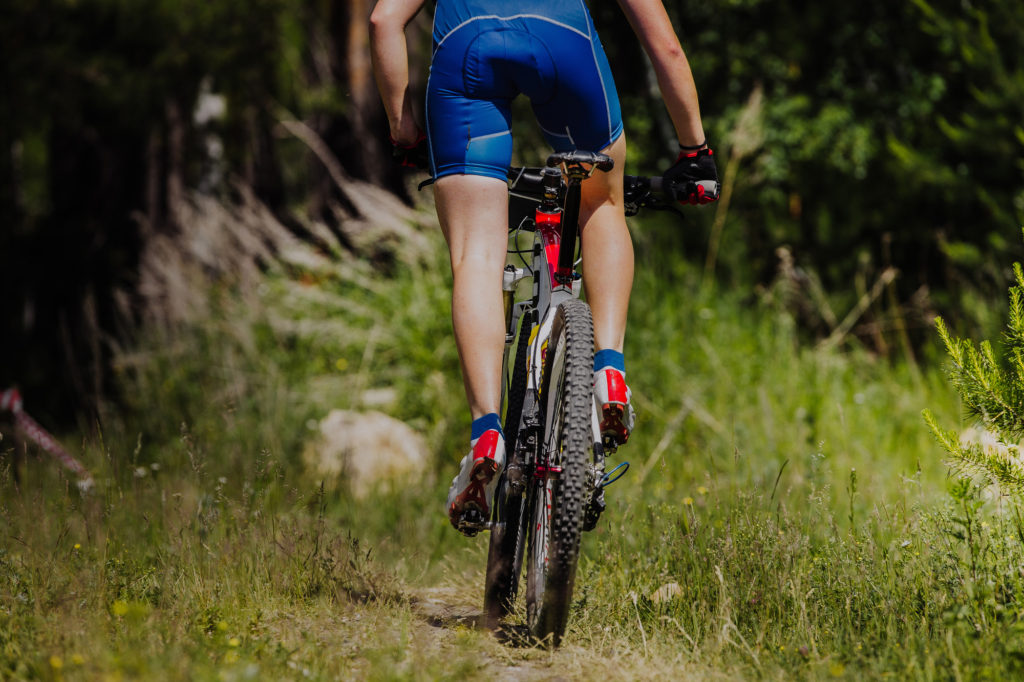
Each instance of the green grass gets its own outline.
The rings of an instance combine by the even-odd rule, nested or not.
[[[622,454],[633,466],[608,492],[609,510],[584,543],[566,646],[554,653],[494,638],[472,626],[481,598],[486,539],[463,539],[448,527],[441,506],[469,427],[450,329],[446,261],[440,245],[382,279],[355,262],[322,272],[272,272],[256,297],[243,305],[230,291],[217,291],[219,315],[187,329],[146,337],[120,363],[126,409],[105,413],[96,436],[67,436],[97,475],[97,489],[84,497],[44,458],[3,470],[0,491],[0,679],[425,679],[591,677],[686,679],[1007,679],[1024,668],[1024,547],[1015,505],[948,478],[942,455],[919,414],[927,406],[942,424],[958,424],[958,407],[933,351],[919,369],[878,359],[853,346],[820,350],[801,338],[788,314],[769,300],[730,291],[699,292],[699,272],[652,256],[667,247],[646,236],[638,253],[656,264],[639,269],[627,343],[627,371],[639,413],[636,432]],[[357,500],[341,481],[321,483],[302,468],[302,450],[317,419],[333,407],[361,409],[372,392],[375,405],[418,429],[431,447],[428,477],[404,490],[381,490]]]

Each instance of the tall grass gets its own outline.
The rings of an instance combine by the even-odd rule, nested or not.
[[[495,677],[516,667],[523,676],[700,678],[1003,678],[1020,673],[1024,644],[1020,524],[1012,506],[966,483],[947,480],[947,470],[919,412],[928,406],[944,424],[958,421],[958,407],[932,356],[918,370],[878,359],[854,346],[819,350],[801,339],[789,314],[767,296],[701,289],[698,270],[651,255],[667,249],[657,236],[644,236],[627,341],[627,374],[639,414],[636,431],[619,455],[633,464],[628,475],[608,490],[609,507],[597,530],[585,538],[567,646],[553,654],[503,643],[471,628],[472,618],[424,616],[425,589],[443,586],[447,599],[471,615],[481,597],[485,541],[460,537],[448,527],[441,506],[470,424],[450,335],[448,266],[441,246],[399,263],[389,278],[351,261],[325,271],[272,271],[254,298],[219,290],[219,315],[185,329],[146,338],[120,363],[127,411],[106,414],[98,437],[85,439],[85,459],[97,474],[98,489],[84,497],[40,460],[3,475],[0,517],[6,530],[0,549],[0,676],[15,678],[293,679]],[[358,498],[303,471],[301,453],[319,418],[331,408],[385,409],[423,433],[431,447],[429,473],[419,484]]]

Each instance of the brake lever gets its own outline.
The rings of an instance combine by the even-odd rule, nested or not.
[[[678,216],[681,220],[685,220],[685,215],[675,204],[664,202],[650,191],[646,191],[636,199],[628,199],[624,202],[625,216],[633,216],[637,215],[641,208],[646,209],[671,212]]]

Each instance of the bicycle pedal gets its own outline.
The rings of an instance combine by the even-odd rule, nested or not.
[[[489,523],[481,510],[475,507],[471,507],[464,510],[460,518],[458,526],[459,531],[468,537],[472,537],[489,527]]]
[[[602,405],[602,418],[599,425],[602,439],[606,446],[613,449],[627,442],[630,434],[630,429],[627,423],[629,419],[624,405],[613,403]]]

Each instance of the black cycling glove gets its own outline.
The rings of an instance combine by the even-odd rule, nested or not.
[[[681,204],[705,204],[713,202],[719,198],[720,188],[713,152],[709,147],[696,150],[682,149],[675,164],[664,172],[663,176],[667,184],[671,187],[675,197]]]
[[[427,143],[427,135],[422,131],[418,131],[417,139],[412,143],[408,145],[398,143],[394,138],[390,138],[393,151],[393,158],[399,162],[402,167],[423,170],[429,170],[429,151]]]

